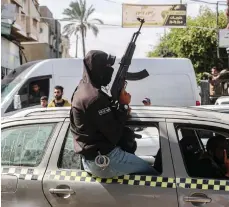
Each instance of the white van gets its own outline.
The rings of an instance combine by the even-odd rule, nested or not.
[[[133,59],[129,72],[137,72],[143,69],[147,69],[150,75],[150,76],[143,80],[128,82],[127,90],[132,96],[131,105],[142,105],[142,100],[147,97],[151,99],[152,105],[156,106],[188,106],[199,105],[200,101],[198,92],[196,79],[192,63],[189,59],[173,58],[145,58],[141,59]],[[83,67],[83,63],[82,59],[70,58],[72,59],[52,59],[30,62],[23,65],[13,71],[2,80],[1,89],[1,111],[2,115],[8,112],[11,112],[18,109],[31,107],[34,105],[29,102],[29,96],[31,92],[33,83],[36,82],[40,86],[40,90],[44,92],[48,97],[50,102],[53,97],[53,92],[55,85],[60,85],[64,87],[64,98],[66,98],[70,101],[73,92],[82,77]],[[115,77],[119,65],[120,59],[116,59],[115,66],[114,64],[115,71],[113,78]]]

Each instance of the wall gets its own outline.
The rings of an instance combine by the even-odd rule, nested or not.
[[[53,14],[52,13],[48,8],[47,6],[40,6],[40,13],[41,17],[53,18]],[[45,19],[41,20],[44,21],[48,23],[49,24],[52,31],[55,32],[55,23],[54,19]]]
[[[20,66],[20,62],[19,47],[15,44],[6,39],[7,38],[1,37],[1,66],[9,69],[13,69],[19,66]]]
[[[62,58],[70,58],[69,52],[70,46],[70,42],[68,37],[64,36],[61,37],[62,41],[61,43],[62,53]]]
[[[49,28],[48,24],[44,22],[40,22],[40,32],[39,39],[39,43],[48,43],[49,45]]]
[[[40,15],[38,10],[35,4],[37,2],[33,0],[27,0],[28,4],[28,6],[29,16],[27,16],[26,23],[26,27],[29,38],[34,41],[38,41],[40,28],[39,24],[40,22]]]
[[[49,45],[50,44],[44,43],[35,43],[31,44],[23,44],[24,50],[25,55],[28,61],[28,62],[36,60],[47,59],[53,58],[52,57],[51,51]]]

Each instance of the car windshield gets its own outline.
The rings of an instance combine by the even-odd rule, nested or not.
[[[3,102],[8,94],[21,82],[19,76],[19,74],[22,78],[23,76],[22,74],[25,70],[27,74],[29,72],[27,71],[33,67],[36,63],[37,63],[41,61],[34,61],[21,65],[20,67],[16,68],[10,72],[7,76],[5,76],[1,83],[1,102]]]
[[[16,88],[16,85],[21,81],[17,81],[15,80],[13,81],[8,84],[1,86],[1,102],[3,102],[6,96],[12,91],[15,86]]]

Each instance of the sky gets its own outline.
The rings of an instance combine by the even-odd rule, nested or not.
[[[94,49],[102,50],[118,57],[122,56],[133,34],[137,28],[121,28],[122,8],[122,3],[150,4],[179,4],[181,0],[87,0],[87,6],[94,5],[95,11],[91,18],[98,18],[102,20],[106,24],[117,25],[121,26],[99,26],[99,33],[97,37],[94,36],[92,32],[88,31],[86,39],[86,51]],[[162,28],[155,28],[143,28],[139,37],[137,41],[136,48],[134,56],[139,58],[146,57],[148,51],[152,50],[158,43],[161,36],[163,36],[164,32],[168,32],[168,29]],[[65,17],[62,13],[65,8],[67,8],[72,0],[39,0],[40,6],[47,6],[53,14],[54,18],[61,19]],[[196,16],[198,13],[201,4],[188,0],[187,14],[190,16]],[[70,39],[70,54],[73,58],[75,56],[76,48],[76,36],[72,36]],[[79,37],[78,53],[78,57],[82,57],[82,49],[81,38]],[[209,7],[215,10],[216,6],[214,5],[209,5]],[[61,22],[62,29],[67,22]],[[217,0],[208,0],[206,1],[215,3]],[[222,6],[219,8],[223,9],[226,7]]]

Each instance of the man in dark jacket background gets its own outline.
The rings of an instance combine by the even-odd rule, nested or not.
[[[148,163],[133,154],[124,151],[120,148],[119,144],[124,132],[125,123],[127,119],[129,109],[128,105],[130,102],[131,96],[127,93],[122,93],[121,102],[118,110],[113,107],[111,98],[101,90],[102,87],[106,87],[111,81],[112,75],[114,70],[111,66],[115,63],[109,60],[109,56],[105,52],[94,50],[88,53],[84,59],[84,71],[83,78],[79,84],[72,98],[72,106],[70,114],[71,125],[71,129],[74,139],[75,152],[82,155],[82,162],[85,170],[97,176],[104,178],[108,178],[133,173],[145,172],[158,173]]]
[[[207,153],[204,154],[200,159],[198,164],[199,166],[197,172],[199,177],[209,178],[216,179],[229,179],[229,158],[227,158],[227,154],[228,148],[226,138],[220,135],[216,135],[218,136],[212,137],[208,140],[206,148],[207,148]]]

